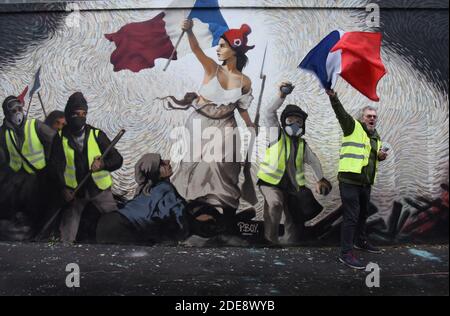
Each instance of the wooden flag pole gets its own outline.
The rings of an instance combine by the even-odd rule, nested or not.
[[[31,96],[29,101],[27,109],[25,118],[26,118],[27,120],[28,116],[30,110],[31,104],[33,97],[34,96]]]
[[[41,107],[43,111],[45,118],[47,118],[47,114],[43,103],[42,100],[40,93],[41,92],[36,93],[38,94],[39,102],[40,100]]]
[[[183,29],[183,31],[179,37],[179,38],[173,50],[171,55],[166,64],[163,70],[164,71],[166,71],[168,68],[170,64],[174,57],[179,45],[180,45],[181,41],[183,37],[186,32]]]

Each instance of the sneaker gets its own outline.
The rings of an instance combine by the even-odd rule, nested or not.
[[[343,254],[340,255],[339,260],[342,263],[346,265],[351,268],[359,270],[364,270],[366,267],[361,261],[354,256],[353,252],[350,251],[350,252]]]
[[[382,253],[381,249],[378,248],[371,245],[369,242],[365,241],[364,242],[356,243],[353,247],[357,250],[374,254],[380,254]]]

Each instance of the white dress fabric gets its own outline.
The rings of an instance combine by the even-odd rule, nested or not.
[[[226,90],[221,86],[216,74],[214,78],[200,88],[199,93],[203,98],[212,102],[205,105],[198,105],[198,99],[194,101],[193,106],[196,110],[187,119],[185,126],[189,131],[189,135],[186,135],[185,143],[190,149],[176,169],[172,181],[180,194],[188,201],[199,200],[220,208],[238,208],[241,195],[239,184],[239,177],[241,169],[240,136],[236,129],[237,123],[234,114],[235,109],[247,110],[253,100],[251,91],[243,95],[242,88]],[[207,139],[193,139],[194,131],[194,123],[197,125],[201,124],[201,133],[210,128],[215,127],[213,134],[208,134]],[[201,151],[193,154],[193,141],[198,147],[201,142]],[[216,158],[218,153],[220,158],[213,161],[205,161],[205,157],[210,157],[214,153]]]

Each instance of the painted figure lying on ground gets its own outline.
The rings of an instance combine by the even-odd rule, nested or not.
[[[97,241],[101,243],[115,243],[146,244],[166,242],[177,242],[185,240],[193,234],[205,238],[209,238],[227,233],[227,226],[226,219],[215,207],[199,202],[187,203],[178,193],[175,187],[170,181],[172,174],[172,168],[169,161],[162,160],[159,154],[145,154],[135,166],[135,175],[138,185],[135,198],[130,201],[121,209],[115,212],[103,215],[98,224],[97,231]]]
[[[246,195],[239,189],[239,176],[241,171],[240,136],[236,131],[237,123],[234,113],[237,108],[247,127],[255,127],[247,111],[253,99],[250,79],[242,73],[248,59],[245,53],[254,47],[247,46],[248,36],[251,32],[250,26],[244,25],[239,29],[233,29],[226,32],[221,37],[217,51],[218,58],[222,65],[205,55],[192,31],[193,21],[187,19],[183,24],[182,29],[187,32],[191,49],[202,65],[205,71],[203,84],[198,93],[188,93],[183,101],[177,101],[172,97],[178,107],[169,102],[169,107],[186,110],[192,107],[196,110],[187,119],[186,126],[189,131],[189,139],[185,139],[188,149],[173,178],[173,182],[181,195],[188,201],[199,201],[210,204],[224,213],[236,214],[241,196]],[[201,133],[208,128],[215,128],[215,134],[210,138],[214,141],[202,139],[190,139],[194,135],[194,127],[201,124]],[[217,155],[213,161],[204,161],[205,155],[211,155],[211,151]],[[201,143],[201,151],[194,152],[194,143]],[[234,146],[225,146],[230,140]],[[217,148],[221,149],[221,153],[217,153]]]

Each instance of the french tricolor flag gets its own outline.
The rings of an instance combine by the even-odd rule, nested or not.
[[[109,34],[105,34],[105,37],[116,45],[116,50],[112,53],[111,62],[114,66],[114,71],[119,71],[127,69],[136,72],[155,66],[155,60],[161,58],[169,59],[179,38],[182,33],[181,26],[181,22],[186,19],[190,19],[194,20],[194,26],[193,30],[198,40],[201,47],[206,49],[217,45],[221,37],[229,28],[227,23],[221,13],[219,5],[219,0],[186,0],[182,3],[190,8],[189,10],[178,9],[170,6],[164,11],[147,21],[130,23],[124,26],[115,33]],[[173,59],[176,60],[190,52],[188,45],[180,45],[175,54]]]
[[[312,73],[317,76],[320,81],[323,88],[328,89],[334,89],[339,75],[355,88],[370,99],[377,102],[380,100],[377,94],[377,89],[378,83],[387,72],[381,58],[381,47],[382,37],[381,33],[361,32],[345,32],[336,30],[331,33],[320,42],[304,59],[298,67]]]

